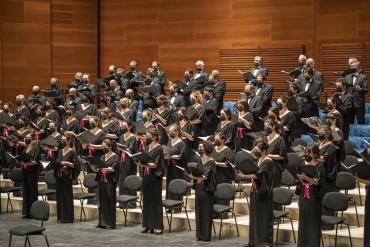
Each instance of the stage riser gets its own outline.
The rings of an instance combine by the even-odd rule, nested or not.
[[[237,237],[237,233],[235,224],[232,218],[230,218],[224,221],[222,232],[222,237],[224,238]],[[172,230],[175,231],[189,230],[187,222],[184,214],[179,215],[174,213],[172,223]],[[279,241],[288,242],[292,242],[294,241],[289,222],[286,221],[280,225],[279,236]],[[140,209],[130,209],[128,212],[128,227],[133,224],[141,224],[141,213]],[[96,206],[92,205],[85,205],[84,206],[87,219],[89,221],[98,219],[98,210]],[[345,247],[349,246],[349,241],[347,229],[343,227],[343,230],[339,230],[338,247]],[[362,239],[362,235],[356,234],[355,231],[362,231],[362,228],[351,228],[351,233],[356,236],[352,236],[353,246],[355,247],[359,247],[363,246]],[[249,227],[245,220],[237,217],[239,228],[239,232],[241,236],[246,237],[248,236]],[[323,233],[325,244],[325,246],[334,246],[334,231],[327,231]],[[15,212],[21,216],[21,212],[22,202],[21,198],[11,198]],[[117,228],[126,229],[123,227],[124,217],[122,209],[117,209]],[[56,215],[56,204],[54,201],[49,201],[51,217]],[[190,222],[193,232],[195,229],[195,225],[194,212],[190,211],[189,210]],[[80,209],[79,205],[75,204],[74,211],[75,209],[75,221],[79,221]],[[218,238],[220,224],[220,220],[215,220],[216,234]],[[2,195],[2,212],[4,213],[6,206],[6,198]],[[164,212],[164,216],[163,220],[166,233],[168,232],[168,226],[166,217]],[[294,229],[297,238],[298,236],[298,227],[296,222],[294,222]],[[275,225],[274,234],[274,240],[276,236],[276,227]],[[219,241],[215,236],[214,241]]]

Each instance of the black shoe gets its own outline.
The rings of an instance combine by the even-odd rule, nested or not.
[[[202,241],[204,239],[200,237],[199,238],[198,236],[197,241]]]
[[[158,232],[157,231],[153,231],[153,234],[156,235],[162,235],[163,234],[163,230]]]
[[[28,215],[22,215],[22,218],[25,219],[27,219],[31,217]]]
[[[150,232],[148,231],[152,229],[149,228],[146,228],[140,232],[143,233],[147,233]]]
[[[97,228],[106,229],[108,227],[100,225],[99,224],[95,227]]]
[[[109,226],[105,228],[107,229],[105,230],[111,230],[115,229],[115,227],[111,227]]]

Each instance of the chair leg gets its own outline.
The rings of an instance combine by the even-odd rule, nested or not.
[[[127,217],[128,209],[128,205],[125,206],[127,207],[123,209],[124,215],[124,225],[126,228],[127,224]]]
[[[171,207],[171,212],[169,226],[169,232],[171,233],[172,222],[173,212],[172,208]]]
[[[236,218],[236,215],[237,214],[233,213],[236,227],[237,231],[238,237],[240,237],[238,226]]]
[[[357,209],[357,204],[354,200],[355,211],[356,213],[357,223],[358,227],[360,227],[360,223]]]
[[[221,240],[221,236],[223,221],[223,212],[221,215],[220,229],[218,230],[220,230],[219,235],[219,240]]]
[[[350,227],[348,223],[347,226],[349,235],[350,245],[352,247],[352,239],[351,238]]]
[[[27,237],[27,240],[29,247],[31,247],[31,245],[29,237]]]
[[[190,231],[191,229],[190,220],[189,219],[186,207],[184,206],[185,213],[186,215],[189,228]]]
[[[214,222],[212,218],[212,223],[214,234],[216,234],[216,232]]]
[[[288,219],[289,219],[291,223],[292,231],[295,244],[296,242],[296,238],[293,225],[292,219],[289,217]]]
[[[10,234],[9,238],[9,242],[8,247],[11,247],[12,238],[12,234]]]
[[[24,247],[28,246],[27,245],[28,236],[25,237]]]
[[[322,247],[326,247],[324,245],[323,235],[322,237],[322,232],[320,232],[321,239],[322,245]]]
[[[8,214],[8,204],[9,204],[11,208],[11,212],[13,212],[13,206],[10,198],[10,194],[8,191],[7,196],[7,210],[6,210]]]
[[[358,181],[357,184],[358,190],[360,202],[360,206],[363,206],[362,201],[362,197],[360,189],[360,184]]]
[[[168,215],[167,209],[165,208],[166,217],[168,225],[169,227],[170,225],[170,223]]]
[[[336,229],[335,238],[335,247],[337,247],[337,237],[338,225],[336,225]]]
[[[275,245],[277,245],[278,241],[278,237],[279,229],[280,220],[278,218],[277,222],[277,226],[276,237]]]

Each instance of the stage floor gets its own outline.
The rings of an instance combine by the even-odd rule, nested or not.
[[[123,246],[169,246],[173,247],[178,246],[243,246],[248,240],[244,237],[239,237],[227,238],[220,240],[215,236],[211,242],[198,242],[195,238],[195,231],[189,231],[185,230],[169,233],[166,230],[163,235],[159,236],[140,233],[142,229],[141,225],[129,224],[126,228],[121,225],[117,225],[117,229],[113,230],[97,230],[95,227],[98,221],[78,222],[71,224],[56,224],[56,217],[51,217],[49,221],[45,222],[46,232],[51,246],[63,247],[80,246],[98,247],[102,246],[106,247]],[[0,246],[7,246],[9,237],[8,229],[16,225],[29,224],[39,224],[39,222],[25,219],[21,219],[19,211],[18,213],[7,214],[5,213],[0,214]],[[46,246],[44,238],[39,236],[30,236],[31,246]],[[24,237],[13,237],[12,242],[12,246],[23,246],[24,242]],[[294,244],[288,245],[283,243],[278,246],[285,247],[291,247],[295,246]]]

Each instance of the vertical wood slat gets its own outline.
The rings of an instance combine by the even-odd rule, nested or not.
[[[296,45],[298,46],[286,47],[253,47],[242,49],[220,49],[220,72],[223,80],[227,81],[227,91],[225,99],[235,101],[240,99],[240,93],[243,91],[245,83],[242,76],[236,71],[239,69],[243,71],[250,69],[253,65],[254,57],[258,55],[263,57],[263,66],[269,69],[268,83],[272,84],[274,88],[274,93],[273,97],[276,98],[280,96],[286,95],[288,86],[287,80],[288,76],[280,72],[282,70],[288,71],[297,66],[297,62],[298,56],[304,52],[304,45]]]

